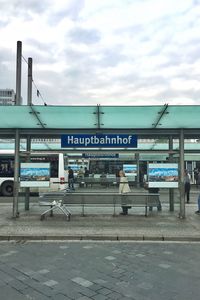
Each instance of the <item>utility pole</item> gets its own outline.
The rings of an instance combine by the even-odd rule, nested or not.
[[[28,82],[27,87],[28,85],[27,94],[27,105],[31,106],[32,104],[32,58],[29,57],[28,60]],[[25,189],[25,210],[29,210],[30,194],[30,189],[31,188],[27,187]],[[31,138],[29,134],[27,137],[27,157],[26,162],[30,162],[30,158],[31,144]]]
[[[174,190],[175,189],[171,188],[169,190],[169,209],[170,211],[174,211]],[[169,162],[172,163],[173,161],[173,154],[171,153],[173,150],[173,137],[171,136],[169,136],[169,152],[170,150],[169,157]]]
[[[179,144],[179,156],[180,154],[179,161],[180,166],[179,183],[180,201],[180,210],[179,217],[183,219],[185,218],[185,203],[184,186],[184,133],[183,129],[180,129]]]
[[[28,84],[27,99],[27,105],[32,105],[32,58],[29,57],[28,60]]]
[[[22,56],[22,43],[23,42],[19,41],[17,43],[17,51],[16,68],[16,105],[20,105],[21,103],[21,72]]]
[[[16,128],[15,133],[15,155],[14,160],[15,158],[14,173],[14,179],[13,198],[13,218],[15,218],[19,216],[18,205],[19,183],[19,170],[20,144],[20,132],[18,128]],[[18,40],[17,45],[17,49],[16,68],[16,105],[20,105],[21,103],[21,72],[22,52],[22,42]]]

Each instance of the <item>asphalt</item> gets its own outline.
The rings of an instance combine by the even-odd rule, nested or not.
[[[53,217],[48,216],[41,222],[40,215],[46,208],[40,207],[37,202],[30,202],[29,210],[25,212],[23,200],[22,198],[19,204],[19,218],[12,218],[12,203],[0,203],[0,241],[14,240],[18,241],[25,240],[106,240],[114,241],[113,240],[123,241],[127,240],[140,241],[182,241],[195,242],[200,241],[200,216],[194,213],[197,209],[197,198],[199,191],[193,190],[191,193],[191,198],[190,203],[185,205],[186,218],[182,219],[179,216],[180,206],[178,202],[178,195],[175,195],[175,203],[173,212],[169,212],[168,192],[163,192],[160,197],[162,204],[162,211],[158,212],[155,208],[146,218],[144,215],[144,208],[132,208],[129,212],[128,216],[119,215],[120,210],[117,211],[117,215],[113,217],[111,208],[87,208],[85,212],[85,216],[81,216],[81,207],[71,208],[72,215],[70,221],[67,221],[63,214],[55,213]]]

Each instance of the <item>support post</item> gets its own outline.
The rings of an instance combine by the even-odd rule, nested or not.
[[[19,129],[16,129],[15,134],[15,155],[14,160],[15,158],[14,171],[14,178],[13,197],[13,218],[19,217],[18,204],[19,184],[19,160],[20,144],[20,140]],[[17,44],[17,48],[16,67],[16,105],[20,105],[21,103],[21,71],[22,51],[22,42],[18,40]]]
[[[180,152],[179,159],[180,172],[179,175],[179,183],[180,201],[180,210],[179,217],[181,218],[185,218],[185,205],[184,188],[184,133],[183,129],[180,130],[179,145],[179,154]]]
[[[32,58],[29,57],[28,60],[28,82],[27,97],[27,105],[32,105]]]
[[[30,196],[30,189],[31,188],[27,187],[25,189],[25,211],[28,211],[29,210]],[[26,162],[30,162],[30,154],[31,144],[31,140],[30,136],[27,136],[27,155]]]
[[[175,189],[171,188],[169,190],[169,211],[174,211],[174,190]],[[173,151],[173,139],[171,135],[169,138],[169,151]],[[170,163],[173,162],[173,154],[171,153],[169,153],[169,161]]]
[[[140,184],[140,178],[139,174],[140,176],[139,162],[139,153],[136,153],[135,155],[137,167],[137,188],[139,188]]]
[[[15,218],[19,217],[18,205],[18,201],[19,185],[19,158],[20,146],[20,142],[19,129],[16,129],[15,134],[15,156],[14,173],[14,181],[13,198],[13,218]]]
[[[27,87],[28,85],[27,94],[27,105],[32,105],[32,58],[29,57],[28,60],[28,82]],[[30,196],[30,189],[31,188],[27,187],[25,189],[25,209],[26,211],[29,210]],[[31,137],[29,136],[27,136],[27,157],[26,162],[30,162],[30,158],[31,144]]]

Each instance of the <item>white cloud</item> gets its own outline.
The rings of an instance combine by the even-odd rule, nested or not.
[[[37,0],[24,1],[14,0],[7,1],[0,0],[1,5],[0,26],[0,38],[2,42],[0,48],[0,72],[5,75],[0,77],[0,88],[15,88],[15,70],[16,42],[20,39],[23,43],[23,54],[24,58],[33,57],[34,81],[37,85],[46,102],[50,104],[109,104],[136,104],[160,104],[164,101],[173,104],[200,104],[198,83],[200,78],[200,61],[199,57],[200,49],[199,29],[200,23],[200,5],[199,1],[149,0],[48,0],[41,1]],[[27,65],[23,62],[22,95],[25,102],[27,83]],[[33,99],[35,104],[43,104],[37,97],[33,87]]]

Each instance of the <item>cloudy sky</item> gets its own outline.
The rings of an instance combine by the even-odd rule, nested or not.
[[[166,103],[171,104],[200,104],[200,0],[0,0],[0,88],[15,88],[16,58],[16,45],[18,40],[22,42],[22,52],[24,58],[22,64],[22,96],[25,105],[27,92],[27,65],[25,61],[29,57],[33,57],[33,79],[42,96],[38,98],[35,86],[33,86],[33,104],[43,104],[43,100],[50,105],[160,105]]]

